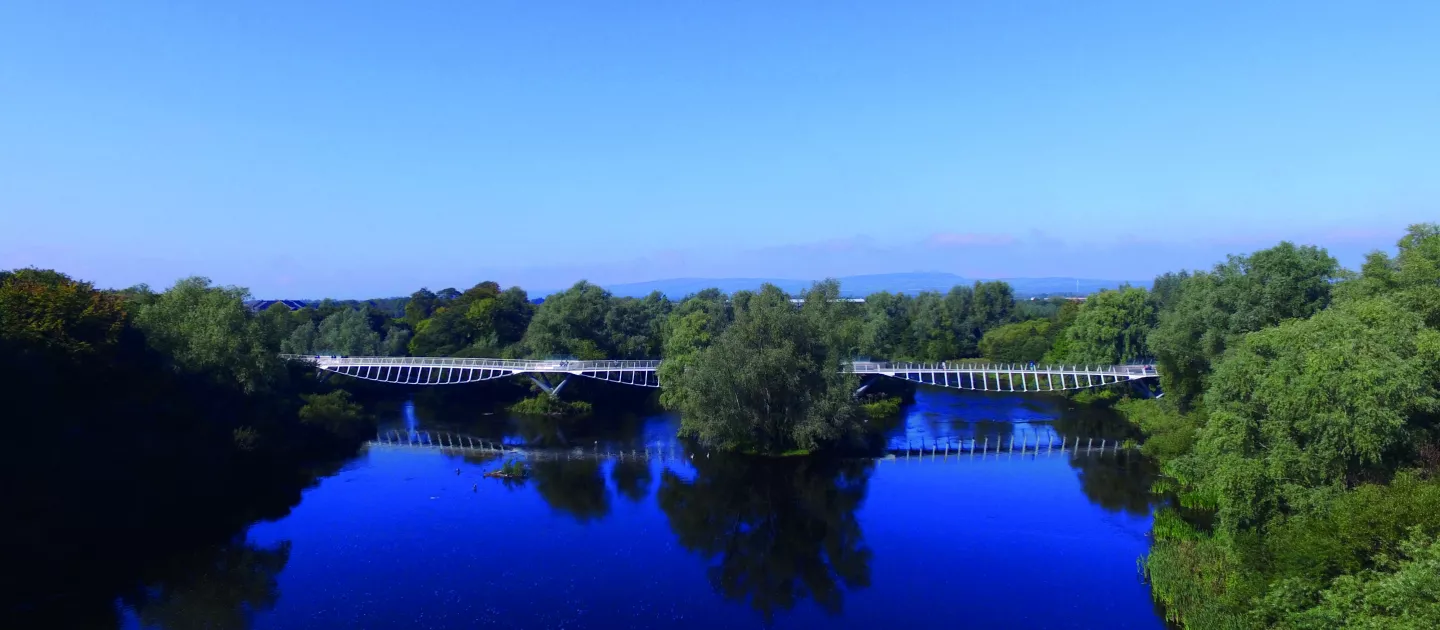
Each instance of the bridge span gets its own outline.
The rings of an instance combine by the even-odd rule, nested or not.
[[[281,355],[284,359],[308,363],[323,371],[376,382],[418,385],[444,385],[470,383],[522,375],[528,377],[547,393],[557,396],[570,377],[575,376],[635,386],[657,388],[661,386],[658,374],[660,360],[516,360],[481,358],[418,357],[368,357]],[[1020,392],[1047,392],[1084,389],[1120,383],[1141,382],[1159,377],[1155,367],[1147,365],[1092,366],[1067,366],[973,363],[968,362],[915,363],[857,361],[845,364],[843,371],[862,376],[862,384],[856,393],[861,394],[879,377],[895,378],[922,384],[973,391]]]

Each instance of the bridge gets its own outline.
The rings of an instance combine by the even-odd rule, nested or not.
[[[366,357],[281,355],[284,359],[312,364],[321,371],[377,382],[416,385],[444,385],[470,383],[522,375],[528,377],[546,393],[556,397],[572,376],[642,387],[661,387],[658,375],[659,360],[516,360],[481,358],[403,357]],[[1159,377],[1154,367],[1146,365],[1094,366],[1047,366],[976,363],[912,363],[857,361],[846,364],[842,371],[862,376],[862,384],[855,394],[861,394],[879,377],[895,378],[928,385],[974,391],[1019,392],[1048,392],[1085,389],[1121,383],[1140,384]]]

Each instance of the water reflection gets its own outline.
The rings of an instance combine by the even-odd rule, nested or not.
[[[792,609],[799,600],[811,599],[831,615],[841,612],[844,590],[869,586],[871,551],[866,545],[855,513],[865,497],[874,462],[866,460],[831,461],[808,458],[765,459],[715,455],[693,459],[696,474],[690,482],[669,469],[663,473],[656,497],[682,547],[711,560],[708,576],[713,588],[730,600],[748,602],[769,624],[777,612]]]
[[[198,628],[221,630],[242,630],[250,627],[253,614],[272,609],[280,596],[276,578],[289,562],[291,545],[287,540],[268,547],[255,546],[242,538],[228,544],[175,558],[160,572],[164,577],[157,583],[149,585],[142,593],[126,598],[125,603],[132,608],[141,626],[162,630],[184,630]]]
[[[1093,503],[1109,511],[1126,513],[1135,516],[1146,516],[1150,514],[1152,498],[1150,489],[1158,473],[1158,468],[1154,462],[1134,451],[1123,451],[1115,452],[1078,454],[1070,459],[1070,466],[1076,470],[1084,494]]]
[[[601,463],[597,458],[583,457],[579,458],[535,461],[531,465],[531,478],[538,493],[554,510],[564,513],[582,523],[598,520],[608,515],[610,511],[610,502],[605,480],[601,470]]]
[[[1134,582],[1133,560],[1144,552],[1154,466],[1136,452],[1060,452],[994,454],[996,442],[1042,428],[1063,436],[1067,443],[1126,439],[1132,430],[1113,414],[1040,401],[1002,411],[1003,399],[921,391],[891,434],[988,439],[993,451],[897,461],[751,458],[655,449],[654,442],[674,438],[674,416],[559,419],[395,411],[395,430],[448,431],[547,449],[558,456],[529,458],[530,477],[516,482],[481,478],[503,461],[496,453],[450,448],[373,448],[313,493],[288,517],[306,483],[285,488],[283,499],[246,513],[280,520],[251,528],[251,535],[167,562],[135,579],[144,589],[123,597],[132,627],[193,628],[300,627],[409,627],[421,622],[430,627],[504,626],[669,627],[683,617],[688,627],[727,628],[765,622],[784,627],[823,627],[825,612],[847,627],[876,627],[961,591],[1017,617],[975,617],[977,627],[1154,627],[1145,590]],[[1021,587],[1017,596],[999,586],[1028,580],[1055,586],[1042,607]],[[370,594],[376,582],[393,578],[382,595]],[[936,619],[925,614],[905,624],[925,626]]]
[[[648,496],[653,477],[649,462],[631,459],[630,460],[616,461],[612,464],[611,477],[616,486],[617,492],[626,498],[637,503],[642,501]]]

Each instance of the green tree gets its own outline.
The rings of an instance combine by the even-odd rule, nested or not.
[[[299,419],[303,424],[319,428],[333,435],[349,440],[355,440],[371,434],[374,429],[373,419],[358,404],[354,403],[349,393],[343,390],[336,390],[323,394],[313,394],[301,395],[305,403],[299,410]]]
[[[533,311],[524,291],[517,288],[501,291],[497,283],[485,281],[464,292],[445,292],[446,299],[437,298],[437,306],[428,317],[417,324],[409,341],[409,353],[415,356],[466,356],[497,357],[506,354],[509,348],[520,341]]]
[[[1277,246],[1245,256],[1233,256],[1209,273],[1198,272],[1178,280],[1168,279],[1163,283],[1165,310],[1159,314],[1156,328],[1146,341],[1160,368],[1163,387],[1167,396],[1178,400],[1183,407],[1201,394],[1212,363],[1243,335],[1292,319],[1309,317],[1329,304],[1332,281],[1341,275],[1338,263],[1323,249],[1282,242]]]
[[[1053,322],[1046,320],[1032,320],[1000,326],[989,330],[980,341],[979,348],[983,357],[990,361],[1005,363],[1023,363],[1042,360],[1051,345],[1050,330]]]
[[[387,356],[397,357],[406,355],[411,337],[411,333],[408,329],[393,325],[387,327],[385,332],[384,339],[380,347],[380,355]]]
[[[910,322],[912,318],[913,298],[900,293],[877,292],[866,297],[863,329],[860,348],[863,357],[885,360],[899,360],[913,357],[915,353]]]
[[[422,288],[411,295],[404,308],[404,320],[412,329],[417,328],[422,321],[429,318],[433,313],[438,304],[438,297],[426,288]]]
[[[1073,322],[1065,329],[1066,355],[1058,358],[1067,363],[1116,364],[1137,360],[1148,355],[1145,339],[1155,325],[1156,312],[1153,300],[1147,290],[1136,288],[1123,288],[1116,291],[1102,291],[1089,297],[1077,313]]]
[[[970,338],[977,341],[982,338],[985,331],[1010,321],[1015,309],[1013,289],[1004,281],[990,281],[988,282],[976,282],[972,290],[973,296],[970,306],[968,326]]]
[[[379,333],[371,329],[368,310],[363,307],[359,310],[349,309],[340,310],[325,318],[318,327],[313,351],[317,354],[355,356],[374,356],[378,354],[381,339]]]
[[[599,286],[581,280],[566,291],[550,296],[540,305],[526,331],[523,343],[530,356],[542,358],[572,357],[581,360],[609,358],[611,339],[605,325],[606,316],[611,312],[613,298],[610,293]]]
[[[0,272],[0,347],[17,356],[23,351],[38,351],[71,356],[90,355],[106,351],[117,343],[128,321],[122,300],[117,296],[96,291],[90,283],[76,281],[58,272],[34,269],[23,269],[12,272]]]
[[[1204,400],[1209,416],[1192,455],[1173,461],[1167,473],[1198,488],[1218,509],[1221,525],[1230,530],[1261,525],[1276,515],[1313,506],[1329,492],[1364,478],[1381,478],[1413,455],[1423,430],[1431,428],[1440,405],[1440,332],[1424,328],[1422,318],[1386,299],[1372,299],[1326,310],[1306,320],[1294,320],[1247,335],[1217,364]]]
[[[267,336],[243,304],[249,293],[243,288],[212,286],[207,278],[191,277],[180,281],[139,310],[135,318],[136,325],[144,332],[151,347],[168,357],[176,369],[209,377],[220,382],[237,386],[247,393],[260,391],[275,385],[285,372],[275,349],[265,345]]]
[[[682,301],[668,316],[664,326],[663,361],[658,369],[657,375],[662,385],[683,382],[683,374],[692,367],[704,349],[708,348],[730,323],[730,310],[724,295],[717,289],[707,289]],[[681,409],[687,391],[681,387],[666,387],[660,390],[660,403],[668,409]]]
[[[319,334],[317,324],[312,321],[305,321],[293,330],[281,344],[281,348],[283,353],[307,355],[318,354],[315,348]]]
[[[664,344],[664,326],[672,305],[661,292],[656,291],[642,299],[621,298],[612,300],[610,308],[604,319],[604,326],[609,336],[606,345],[610,349],[609,358],[620,359],[653,359],[661,356]]]
[[[1367,258],[1359,278],[1342,284],[1340,291],[1347,299],[1360,299],[1381,295],[1390,296],[1400,304],[1420,314],[1430,328],[1440,328],[1440,223],[1427,223],[1410,226],[1405,237],[1398,242],[1398,255],[1393,259],[1381,252],[1373,252]]]
[[[810,450],[834,444],[857,433],[863,419],[853,398],[855,376],[841,373],[843,358],[824,343],[825,335],[804,307],[797,309],[782,290],[768,284],[755,295],[736,294],[734,321],[710,346],[702,350],[691,365],[665,386],[680,389],[681,433],[722,449],[748,449],[776,453],[796,448]],[[805,295],[807,308],[813,300],[825,300],[819,291]]]
[[[965,329],[964,312],[954,312],[943,296],[936,292],[923,292],[915,297],[910,308],[910,329],[908,337],[913,342],[911,358],[924,361],[939,361],[966,356],[968,349],[973,349],[974,341]]]

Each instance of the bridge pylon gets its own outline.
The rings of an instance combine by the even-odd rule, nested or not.
[[[528,378],[538,387],[548,395],[553,398],[559,398],[559,394],[561,390],[570,380],[570,375],[565,374],[557,384],[551,381],[553,375],[542,373],[540,374],[527,374]]]

